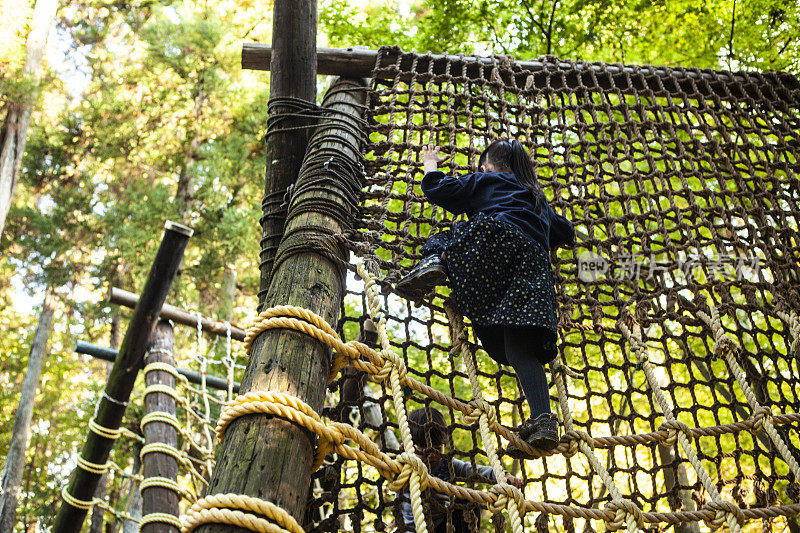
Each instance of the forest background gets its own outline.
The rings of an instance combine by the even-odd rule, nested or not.
[[[195,229],[180,275],[168,302],[225,320],[242,322],[254,311],[258,280],[259,217],[265,164],[261,139],[265,132],[269,73],[242,71],[239,63],[242,42],[271,42],[271,2],[208,0],[204,2],[82,1],[61,4],[46,25],[50,30],[40,77],[24,71],[35,4],[27,0],[0,0],[0,119],[24,105],[32,110],[19,177],[0,238],[0,450],[4,465],[32,348],[42,347],[43,372],[33,383],[36,392],[18,507],[17,530],[31,531],[51,525],[60,490],[70,471],[104,381],[107,364],[72,352],[77,338],[116,347],[129,314],[105,303],[110,285],[139,292],[167,218],[186,223]],[[729,69],[800,71],[800,7],[794,0],[494,0],[409,0],[401,1],[321,0],[318,42],[319,46],[398,45],[407,50],[457,53],[508,54],[524,59],[550,54],[568,59]],[[178,331],[178,345],[192,346],[191,331]],[[320,77],[319,96],[330,80]]]

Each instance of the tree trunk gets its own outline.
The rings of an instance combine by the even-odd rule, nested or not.
[[[20,395],[19,405],[16,412],[9,449],[2,477],[2,495],[0,495],[0,533],[12,533],[16,520],[17,498],[22,481],[26,450],[28,446],[34,403],[43,368],[57,300],[55,291],[48,287],[45,297],[38,323],[31,346],[29,360]]]
[[[7,104],[7,113],[0,134],[0,234],[2,234],[18,179],[26,141],[31,112],[31,100],[21,100]],[[30,31],[26,44],[26,57],[22,72],[23,76],[38,85],[41,77],[42,60],[50,29],[54,20],[58,4],[57,0],[36,0]]]
[[[192,126],[187,124],[187,145],[184,162],[179,174],[179,178],[176,190],[175,199],[179,215],[183,223],[188,223],[194,202],[195,191],[193,166],[197,159],[199,150],[205,141],[201,135],[196,132],[188,140],[189,130]],[[208,96],[201,80],[197,87],[197,95],[194,100],[194,123],[200,123],[204,105]]]
[[[298,520],[303,520],[310,481],[315,436],[300,426],[277,417],[253,415],[233,420],[216,452],[218,461],[207,494],[228,493],[246,494],[269,501],[281,507]],[[344,251],[331,250],[324,254],[298,246],[297,234],[315,235],[320,226],[337,233],[345,229],[339,219],[346,219],[346,215],[297,210],[291,212],[287,222],[287,235],[281,243],[278,266],[267,296],[266,305],[293,305],[310,309],[329,323],[336,324],[344,292],[344,278],[341,266],[334,257],[343,259]],[[273,329],[264,332],[255,338],[240,392],[267,390],[284,392],[299,398],[315,410],[321,410],[330,368],[330,348],[307,335],[292,330]],[[342,120],[352,114],[352,128],[329,125],[319,127],[311,143],[317,143],[307,157],[321,158],[334,153],[357,161],[360,140],[351,133],[359,130],[357,120],[365,98],[363,81],[338,80],[330,89],[324,105],[341,112]],[[345,206],[332,185],[329,192],[310,187],[304,191],[302,185],[325,176],[335,179],[337,171],[320,166],[319,171],[305,173],[297,185],[302,192],[295,205],[303,206],[303,199],[339,200],[345,212]],[[210,524],[197,529],[199,533],[231,531],[229,526]]]
[[[25,481],[25,498],[22,504],[23,507],[27,507],[30,498],[33,472],[35,471],[36,465],[36,458],[40,457],[46,460],[46,453],[48,440],[43,438],[37,433],[33,447],[33,451],[26,469],[27,474]],[[31,523],[35,525],[37,521],[36,517],[29,517],[26,515],[20,520],[25,520],[24,526],[27,529]]]
[[[220,320],[231,321],[233,318],[233,311],[235,304],[235,298],[237,277],[237,273],[234,264],[227,264],[222,283],[222,297],[217,311],[217,315]]]
[[[167,487],[153,486],[142,489],[142,512],[144,516],[155,513],[172,515],[177,519],[180,515],[180,495]],[[148,351],[145,357],[145,366],[154,363],[165,363],[175,367],[174,350],[174,336],[171,324],[167,321],[160,320],[154,331]],[[166,478],[177,482],[178,474],[178,462],[174,456],[160,452],[145,453],[142,459],[142,471],[144,479],[156,477]],[[145,444],[164,444],[176,449],[178,444],[178,434],[176,428],[166,422],[152,421],[144,426]],[[176,402],[174,396],[161,392],[151,392],[145,396],[145,415],[156,412],[169,414],[174,416],[176,412]],[[175,376],[164,370],[150,370],[145,373],[145,386],[160,385],[175,389]],[[141,526],[141,533],[179,533],[179,528],[162,522],[150,522]]]
[[[296,181],[302,164],[309,138],[309,118],[288,116],[283,118],[279,127],[268,128],[266,150],[266,171],[264,196],[262,201],[260,269],[259,312],[264,308],[270,284],[275,257],[284,232],[287,210],[282,204],[289,187]],[[273,48],[271,58],[270,101],[288,97],[300,99],[313,104],[316,100],[316,57],[317,0],[276,0],[273,9]],[[284,112],[297,112],[290,106],[275,105],[270,110],[270,120]]]

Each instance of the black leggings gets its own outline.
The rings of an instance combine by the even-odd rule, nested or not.
[[[551,412],[548,383],[543,365],[534,354],[539,341],[536,328],[508,326],[480,326],[474,325],[474,330],[484,349],[498,363],[512,366],[517,376],[530,407],[532,417]]]

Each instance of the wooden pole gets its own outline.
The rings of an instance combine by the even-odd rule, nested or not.
[[[310,132],[311,121],[306,117],[288,116],[276,121],[281,113],[296,111],[292,106],[271,104],[270,109],[269,125],[266,141],[266,172],[264,197],[262,203],[262,235],[260,259],[260,289],[258,294],[259,312],[263,307],[270,284],[274,259],[283,234],[286,218],[286,211],[283,204],[287,189],[296,181],[303,160]],[[273,12],[273,47],[270,59],[270,100],[277,103],[286,98],[295,98],[315,105],[316,99],[316,56],[317,0],[275,0]]]
[[[161,311],[160,318],[196,328],[197,324],[197,313],[191,312],[165,303]],[[110,303],[132,308],[136,306],[139,298],[136,294],[113,286],[110,290],[108,299]],[[201,315],[201,325],[203,332],[223,337],[227,336],[227,327],[225,322],[207,317]],[[243,329],[235,324],[230,323],[231,339],[239,341],[244,341],[246,333]]]
[[[547,63],[537,60],[521,60],[514,63],[522,70],[516,76],[516,86],[526,87],[528,75],[534,74],[533,87],[539,89],[547,87],[546,72],[558,69],[582,71],[580,76],[574,74],[563,79],[549,78],[550,88],[556,90],[566,87],[572,89],[582,86],[592,89],[608,89],[613,86],[624,91],[628,89],[642,90],[647,89],[639,74],[647,78],[661,78],[663,91],[670,93],[691,93],[696,92],[691,82],[695,80],[697,89],[700,93],[725,95],[732,91],[739,93],[738,84],[748,84],[751,80],[747,73],[715,73],[693,70],[682,71],[646,66],[637,67],[613,65],[575,64],[569,62]],[[487,57],[431,54],[419,56],[413,66],[411,57],[404,59],[399,67],[402,72],[410,72],[413,68],[418,80],[429,74],[438,75],[445,74],[445,66],[450,63],[450,73],[472,79],[482,78],[490,79],[493,58]],[[318,74],[355,77],[372,77],[379,51],[360,48],[321,48],[316,50]],[[241,62],[243,69],[270,70],[274,49],[268,45],[257,43],[244,43]],[[792,91],[800,89],[797,79],[790,75],[782,73],[764,73],[775,79],[775,94],[782,100],[793,102]],[[396,50],[387,52],[381,65],[385,68],[395,64],[399,54]],[[633,87],[627,87],[627,77],[634,74]],[[504,73],[504,82],[511,85],[511,78]],[[597,87],[592,79],[592,72],[597,76]],[[764,98],[772,98],[772,94],[765,94]],[[726,88],[722,84],[733,84]]]
[[[314,435],[297,425],[279,418],[262,415],[240,417],[231,424],[217,450],[217,463],[207,494],[232,493],[249,495],[269,501],[281,507],[301,522],[308,494],[315,441]],[[282,242],[279,252],[283,260],[278,264],[267,300],[269,307],[284,304],[308,308],[331,324],[336,324],[344,293],[344,278],[341,265],[332,258],[332,250],[324,255],[319,252],[295,247],[297,235],[320,236],[320,226],[337,233],[343,230],[340,220],[347,219],[347,207],[340,202],[341,213],[300,210],[292,211],[287,222],[287,235]],[[316,410],[321,410],[330,369],[331,349],[311,337],[292,330],[275,329],[264,332],[255,339],[242,382],[242,392],[267,390],[284,392],[299,398]],[[334,152],[354,161],[359,161],[359,140],[354,137],[360,129],[359,118],[366,97],[364,81],[338,80],[330,89],[324,105],[338,111],[337,122],[346,121],[351,125],[346,129],[336,125],[320,126],[311,142],[307,159]],[[336,200],[332,188],[302,187],[305,182],[326,177],[340,181],[334,166],[320,165],[298,182],[299,197],[295,199],[295,205],[304,205],[307,198]],[[197,530],[203,533],[232,531],[231,526],[207,525]]]
[[[143,517],[153,513],[162,513],[175,516],[176,520],[180,517],[179,494],[168,488],[161,486],[146,486],[142,491],[142,513]],[[153,363],[165,363],[175,367],[173,329],[170,323],[160,319],[155,329],[145,357],[145,365]],[[178,462],[174,456],[157,451],[144,454],[142,458],[142,469],[143,479],[162,477],[177,482],[178,472]],[[144,427],[145,445],[160,443],[177,449],[178,435],[176,428],[167,423],[159,421],[150,421]],[[145,415],[157,412],[174,416],[176,412],[176,401],[171,395],[161,392],[151,392],[145,396]],[[145,386],[160,385],[175,389],[175,377],[169,372],[162,370],[151,370],[145,373]],[[141,527],[141,533],[180,533],[179,528],[164,522],[148,522]]]
[[[118,351],[113,349],[78,340],[76,343],[75,352],[82,354],[89,355],[95,358],[113,362],[116,358]],[[228,380],[212,375],[206,375],[206,385],[210,388],[217,390],[227,391],[228,387]],[[177,372],[181,375],[187,378],[190,383],[202,385],[202,375],[198,372],[176,367]],[[233,392],[239,393],[240,383],[233,381]]]
[[[137,376],[141,367],[146,348],[157,321],[159,313],[177,273],[189,238],[193,231],[185,226],[167,221],[163,239],[157,252],[139,302],[133,314],[117,357],[108,378],[105,390],[99,402],[94,419],[99,426],[113,431],[119,428]],[[78,467],[73,472],[66,490],[71,497],[80,502],[88,502],[92,500],[101,475]],[[55,520],[53,533],[79,533],[88,510],[83,503],[77,506],[63,501]],[[84,461],[103,466],[107,461],[115,440],[89,431],[81,456]]]

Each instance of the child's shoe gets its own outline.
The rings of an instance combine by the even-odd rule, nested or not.
[[[558,446],[559,442],[559,424],[556,415],[552,413],[544,413],[535,418],[529,418],[521,425],[517,432],[519,437],[532,447],[539,450],[546,451],[550,450]],[[517,459],[524,459],[530,457],[524,451],[518,448],[514,444],[510,444],[506,449],[506,454]]]
[[[396,290],[403,295],[413,299],[421,298],[437,286],[445,283],[447,278],[447,271],[439,255],[433,255],[423,259],[410,273],[399,281],[396,285]]]

